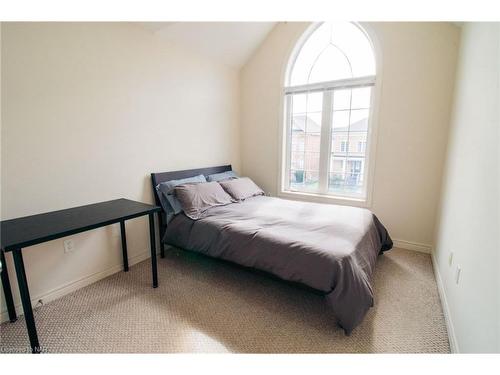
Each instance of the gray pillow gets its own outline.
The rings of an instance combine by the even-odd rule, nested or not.
[[[203,183],[207,181],[204,175],[199,175],[197,176],[191,177],[183,179],[173,180],[168,181],[160,183],[156,187],[160,201],[164,210],[165,210],[167,223],[176,215],[182,211],[182,207],[180,203],[174,195],[174,190],[176,186],[189,183]]]
[[[221,181],[219,183],[225,191],[231,195],[235,200],[239,201],[255,196],[260,195],[264,195],[264,191],[254,183],[251,179],[247,177],[243,177],[243,178]]]
[[[235,202],[230,195],[227,194],[217,182],[206,182],[208,183],[190,184],[183,184],[175,187],[175,196],[179,201],[186,216],[194,220],[200,219],[209,208],[229,204]]]
[[[220,181],[238,178],[239,176],[233,171],[228,171],[226,172],[219,173],[208,175],[207,177],[207,181],[209,182],[216,181]]]

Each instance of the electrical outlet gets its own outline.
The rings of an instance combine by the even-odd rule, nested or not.
[[[461,270],[460,266],[457,266],[455,278],[456,284],[459,284],[461,272]]]
[[[454,253],[452,252],[450,252],[448,260],[449,266],[451,266],[453,261],[453,257]]]
[[[70,253],[75,251],[75,247],[74,242],[72,239],[68,239],[63,241],[64,251],[66,253]]]

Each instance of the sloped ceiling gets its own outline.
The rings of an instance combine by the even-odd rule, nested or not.
[[[224,64],[238,68],[243,66],[263,41],[277,22],[139,22],[139,26],[173,43],[181,45],[185,48],[191,49],[212,59],[219,61]]]

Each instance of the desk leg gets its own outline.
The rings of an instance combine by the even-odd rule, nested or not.
[[[164,227],[163,225],[163,221],[162,217],[163,213],[159,211],[158,216],[159,229],[160,243],[160,252],[161,258],[165,258],[165,245],[162,241],[163,237],[162,228]]]
[[[156,288],[158,286],[157,265],[155,235],[154,214],[149,214],[150,239],[151,256],[152,268],[153,288]]]
[[[8,274],[7,265],[4,252],[3,250],[0,250],[0,261],[2,265],[1,278],[6,303],[10,322],[16,322],[17,318],[15,307],[13,300],[12,292],[9,278]]]
[[[129,271],[128,260],[127,249],[126,236],[125,227],[125,223],[124,221],[120,221],[121,241],[122,245],[123,261],[124,272],[128,272]]]
[[[32,350],[32,353],[40,353],[40,347],[37,334],[33,313],[27,280],[24,265],[22,254],[22,249],[16,249],[13,251],[13,255],[17,278],[24,312],[25,319],[27,327],[29,338]]]

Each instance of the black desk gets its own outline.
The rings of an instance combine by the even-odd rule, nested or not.
[[[40,348],[31,303],[30,295],[26,276],[22,253],[22,248],[112,224],[120,223],[124,269],[124,272],[128,271],[128,262],[124,220],[149,215],[150,243],[151,253],[153,288],[158,287],[156,256],[154,214],[161,211],[160,207],[124,199],[118,199],[110,201],[46,213],[9,220],[1,221],[1,260],[2,266],[1,277],[10,320],[14,322],[17,318],[10,285],[4,252],[12,252],[30,342],[33,353],[40,353]]]

